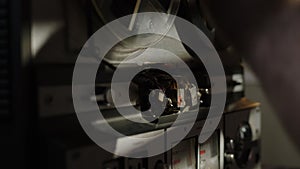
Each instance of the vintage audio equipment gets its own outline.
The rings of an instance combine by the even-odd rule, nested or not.
[[[176,0],[163,1],[157,0],[144,1],[140,4],[141,0],[133,1],[127,3],[123,0],[102,1],[104,0],[92,0],[92,10],[99,18],[95,19],[94,15],[90,18],[92,31],[98,29],[101,25],[119,17],[139,11],[155,11],[166,12],[183,17],[196,25],[207,35],[218,51],[225,70],[227,86],[227,95],[226,106],[220,123],[218,127],[206,142],[198,144],[198,137],[201,132],[209,110],[214,109],[216,105],[211,104],[211,84],[207,73],[202,63],[186,45],[166,37],[153,37],[153,43],[145,42],[137,45],[135,41],[125,40],[126,48],[118,43],[105,57],[104,62],[99,66],[97,78],[95,82],[95,97],[91,96],[87,99],[97,102],[100,110],[105,119],[92,121],[93,128],[105,137],[106,131],[102,124],[107,123],[117,131],[127,136],[135,136],[142,137],[150,135],[163,135],[168,143],[180,141],[171,139],[166,134],[172,134],[172,125],[181,112],[179,108],[187,108],[185,113],[198,113],[197,119],[183,119],[177,127],[181,127],[194,121],[196,122],[186,138],[167,152],[149,158],[141,159],[118,157],[112,155],[92,144],[76,144],[60,135],[46,133],[50,149],[49,161],[54,168],[77,168],[130,169],[201,169],[260,168],[260,115],[259,104],[248,100],[244,96],[244,75],[240,57],[234,51],[218,34],[218,32],[200,10],[198,1]],[[167,103],[163,113],[159,115],[154,112],[150,116],[156,119],[147,124],[135,123],[121,116],[114,104],[112,98],[115,93],[111,89],[111,81],[113,74],[120,62],[130,54],[131,50],[127,50],[129,46],[133,50],[143,50],[150,46],[170,51],[179,56],[191,69],[197,81],[197,86],[185,80],[183,76],[176,76],[181,83],[185,84],[186,88],[179,88],[173,77],[162,71],[154,69],[149,69],[138,73],[132,81],[129,91],[130,101],[122,103],[121,109],[126,109],[131,105],[142,112],[149,109],[150,98],[162,103]],[[72,84],[73,63],[67,63],[53,64],[37,62],[35,67],[38,86],[38,109],[41,119],[57,124],[56,120],[61,120],[75,116],[72,99]],[[128,140],[127,137],[119,137],[115,143],[115,153],[126,151],[133,154],[137,153],[136,145],[152,144],[148,142],[136,142]],[[126,72],[133,68],[131,64],[119,68]],[[155,145],[162,150],[167,149],[165,144]],[[77,130],[72,132],[72,139],[78,141],[75,135]],[[193,104],[195,98],[200,99],[200,104]],[[46,129],[54,127],[50,125],[40,127]],[[173,68],[174,64],[160,65]],[[117,81],[119,86],[128,81]],[[162,64],[158,63],[148,63],[142,66],[154,64]],[[64,133],[70,133],[67,126]],[[129,24],[128,30],[132,29],[132,24]],[[174,29],[168,31],[176,32],[176,24]],[[142,115],[146,120],[149,115]],[[158,89],[166,92],[161,94]],[[178,33],[178,37],[183,36]]]

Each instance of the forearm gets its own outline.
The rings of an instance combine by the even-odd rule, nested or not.
[[[208,4],[210,11],[210,15],[218,26],[229,39],[253,69],[261,82],[272,104],[276,109],[281,120],[294,140],[300,145],[300,111],[300,1],[294,0],[259,0],[249,1],[227,0],[225,1],[211,0],[204,1]]]
[[[247,51],[252,56],[247,56],[247,60],[259,78],[272,104],[276,109],[280,118],[294,140],[298,143],[300,143],[300,123],[297,121],[300,120],[300,14],[299,10],[292,9],[290,10],[284,10],[279,13],[278,17],[274,18],[266,23],[262,32],[252,39],[251,46],[248,47]]]

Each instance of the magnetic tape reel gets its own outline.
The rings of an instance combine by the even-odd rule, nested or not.
[[[121,51],[125,53],[128,57],[129,52],[135,52],[154,45],[160,41],[170,30],[174,23],[175,18],[173,16],[177,15],[189,21],[202,30],[215,46],[219,50],[227,50],[230,46],[230,45],[218,30],[217,31],[215,25],[212,21],[208,16],[205,4],[201,1],[197,0],[132,0],[128,1],[120,0],[113,0],[109,1],[101,0],[92,0],[93,6],[99,18],[103,25],[107,23],[121,17],[132,14],[132,17],[128,23],[123,23],[119,25],[122,27],[123,33],[129,31],[133,31],[139,29],[163,29],[164,34],[158,35],[146,35],[135,37],[130,40],[124,40],[122,43],[123,47]],[[160,26],[154,25],[155,21],[150,20],[154,18],[137,18],[135,14],[143,12],[157,12],[169,14],[168,18],[161,18],[159,24]],[[117,37],[119,32],[112,28],[111,30]],[[188,52],[192,55],[195,53],[187,48]],[[115,57],[109,61],[121,59],[116,57]],[[142,21],[147,19],[147,22]],[[180,32],[178,32],[180,37]]]
[[[140,35],[130,39],[131,40],[123,40],[121,44],[123,48],[121,52],[125,52],[127,55],[136,51],[152,46],[161,40],[170,30],[173,25],[175,17],[173,17],[177,14],[180,4],[180,0],[132,0],[128,1],[120,0],[113,0],[109,1],[101,0],[92,0],[92,3],[95,10],[102,23],[105,24],[121,17],[128,15],[132,15],[131,19],[124,23],[120,23],[119,31],[121,27],[121,32],[115,30],[115,28],[110,28],[113,34],[118,37],[120,33],[124,33],[128,32],[137,31],[141,29],[153,29],[154,33],[156,29],[162,29],[164,34],[158,35]],[[159,26],[155,25],[154,21],[151,20],[154,18],[146,18],[148,17],[141,18],[135,14],[142,12],[156,12],[170,14],[168,17],[159,18],[160,21]]]

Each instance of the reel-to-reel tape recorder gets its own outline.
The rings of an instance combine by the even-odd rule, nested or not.
[[[124,58],[134,55],[137,51],[149,53],[148,57],[156,57],[161,58],[152,62],[137,63],[147,68],[135,75],[130,83],[129,94],[130,100],[121,103],[121,109],[125,109],[129,106],[133,106],[140,111],[143,119],[149,120],[148,124],[134,123],[128,118],[121,116],[115,106],[113,97],[122,97],[122,93],[115,93],[111,87],[111,81],[107,81],[107,85],[100,85],[96,89],[96,100],[102,111],[103,116],[110,126],[126,136],[117,139],[114,153],[118,155],[126,151],[136,155],[140,153],[139,146],[150,147],[148,142],[128,139],[127,136],[147,138],[151,135],[153,140],[159,140],[161,135],[165,143],[155,147],[166,151],[152,157],[142,158],[117,158],[103,163],[104,169],[115,168],[149,168],[191,169],[244,168],[260,168],[260,114],[259,105],[244,98],[244,82],[243,69],[240,58],[236,56],[231,47],[219,41],[216,28],[211,27],[194,5],[199,5],[197,1],[182,1],[176,10],[169,6],[168,11],[178,11],[178,15],[182,14],[184,9],[190,9],[193,16],[186,14],[181,15],[203,30],[205,34],[219,49],[218,51],[224,67],[227,87],[226,94],[226,108],[217,129],[203,133],[203,129],[208,117],[208,111],[216,106],[211,101],[212,95],[221,94],[211,92],[212,83],[203,62],[196,57],[194,51],[181,41],[177,41],[167,36],[173,33],[177,35],[179,39],[184,36],[174,22],[175,26],[170,28],[163,37],[154,37],[150,43],[148,37],[143,40],[126,39],[124,44],[120,43],[113,47],[104,58],[103,67],[108,66],[113,69],[120,69],[125,72],[130,72],[135,62],[119,66]],[[168,58],[167,54],[162,55],[147,49],[153,47],[164,49],[173,52],[187,63],[196,78],[196,83],[188,80],[186,76],[170,74],[165,71],[150,68],[155,67],[162,67],[166,69],[177,69],[179,73],[184,71],[177,63]],[[194,122],[187,118],[177,126],[172,126],[181,114],[187,114],[194,111],[198,112],[196,122],[183,140],[173,136],[183,128],[187,130],[184,125]],[[106,128],[102,126],[104,122],[100,120],[94,123],[94,127],[105,133]],[[210,135],[209,139],[202,143],[198,143],[199,134]],[[148,9],[146,3],[152,4],[153,1],[147,1],[137,10]],[[103,68],[102,72],[98,70],[98,77],[108,77]],[[179,1],[170,1],[174,8]],[[126,82],[126,81],[117,81],[119,87]],[[148,23],[142,21],[135,25],[143,25]],[[168,64],[162,61],[168,59]],[[156,24],[154,19],[151,24]],[[144,148],[143,151],[151,151]],[[197,20],[196,14],[201,21]],[[96,7],[97,10],[102,11]]]
[[[91,0],[93,11],[97,16],[92,18],[90,27],[96,30],[102,25],[109,25],[115,19],[131,14],[126,23],[122,22],[120,27],[103,26],[109,29],[111,35],[120,40],[100,59],[95,77],[92,92],[82,94],[76,90],[89,85],[76,83],[76,67],[91,69],[92,60],[99,62],[99,54],[104,46],[111,41],[107,36],[95,36],[98,31],[92,36],[93,43],[87,42],[82,49],[74,69],[73,80],[73,102],[77,116],[85,132],[99,145],[104,149],[97,153],[85,156],[99,156],[88,162],[93,168],[114,169],[203,169],[260,168],[260,113],[259,104],[246,99],[244,95],[244,76],[241,58],[219,33],[212,23],[206,18],[200,0],[138,0],[134,1],[116,0],[107,1],[101,0]],[[205,39],[200,45],[210,48],[209,52],[218,54],[224,75],[216,71],[212,75],[207,68],[206,62],[199,58],[197,52],[184,41],[185,37],[183,29],[179,23],[182,18],[186,19],[203,32],[200,34],[192,34],[194,39]],[[141,34],[122,39],[123,33],[133,31],[142,32],[146,30],[160,31],[160,34]],[[75,104],[87,101],[97,105],[103,118],[98,118],[98,111],[94,114],[94,109],[88,106],[83,108]],[[185,73],[185,67],[174,59],[171,53],[179,57],[190,70],[192,77]],[[161,12],[159,19],[145,15],[139,16],[140,12]],[[224,80],[226,90],[222,90],[215,82]],[[214,98],[224,96],[224,103],[213,102]],[[126,75],[136,70],[140,70],[130,80]],[[213,121],[217,121],[217,126],[208,129],[205,125],[213,125]],[[200,135],[209,138],[203,142],[199,141]],[[107,150],[115,157],[106,159]],[[99,47],[91,52],[86,52],[94,45]],[[115,73],[121,72],[121,76],[115,80]],[[80,77],[88,78],[90,75],[82,73]],[[209,113],[215,109],[219,112],[212,115]],[[116,130],[118,134],[111,134],[109,130]],[[99,137],[92,138],[96,132]],[[129,96],[124,99],[124,93]],[[92,134],[85,130],[92,130]],[[181,19],[175,18],[177,14]],[[102,147],[107,144],[109,148]],[[125,110],[125,115],[120,112]],[[80,57],[86,57],[82,61]],[[215,66],[211,62],[209,66]],[[117,157],[122,155],[128,157]],[[97,57],[92,57],[88,53]]]

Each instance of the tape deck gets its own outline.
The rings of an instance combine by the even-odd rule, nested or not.
[[[122,67],[118,67],[122,60],[138,50],[145,51],[145,46],[149,45],[148,41],[142,44],[130,43],[132,39],[125,42],[125,49],[123,44],[118,44],[106,55],[104,60],[99,67],[95,85],[95,97],[91,96],[89,100],[97,103],[105,119],[101,121],[93,120],[92,127],[100,134],[107,135],[103,124],[107,123],[113,128],[126,136],[146,137],[159,135],[163,137],[166,143],[180,142],[170,150],[164,142],[156,147],[167,151],[158,155],[146,158],[134,158],[118,157],[112,154],[108,157],[107,152],[96,146],[92,148],[96,153],[89,154],[90,150],[82,149],[76,151],[84,155],[84,159],[69,160],[67,167],[80,169],[80,160],[92,159],[88,162],[91,168],[116,169],[218,169],[224,168],[228,169],[243,168],[256,169],[260,168],[260,135],[261,131],[260,120],[261,114],[258,103],[247,100],[244,95],[244,74],[240,56],[236,54],[232,47],[219,36],[218,32],[201,11],[197,0],[171,0],[164,2],[156,0],[143,1],[139,0],[126,4],[122,1],[113,0],[113,1],[92,0],[94,12],[98,14],[100,19],[104,24],[116,17],[124,16],[129,11],[153,11],[168,12],[186,19],[201,29],[217,49],[225,71],[227,88],[226,93],[226,107],[217,128],[206,142],[198,143],[198,137],[202,130],[208,115],[209,110],[219,105],[211,105],[211,96],[219,93],[211,93],[212,84],[202,62],[196,58],[194,53],[184,44],[166,37],[155,37],[151,46],[170,51],[181,57],[192,71],[196,79],[196,84],[187,81],[186,77],[179,75],[174,77],[163,71],[156,69],[149,69],[139,72],[130,83],[129,94],[130,102],[123,102],[119,108],[126,109],[131,106],[142,112],[149,110],[153,101],[159,106],[149,114],[141,114],[142,118],[149,119],[149,123],[135,123],[129,120],[137,117],[122,117],[115,105],[112,98],[120,94],[111,90],[111,81],[114,73],[117,68],[125,72],[141,65],[134,65],[128,64]],[[47,117],[54,112],[75,112],[71,101],[60,107],[60,98],[72,98],[72,94],[64,91],[71,91],[70,85],[59,88],[45,85],[40,88],[39,94],[40,100],[47,100],[50,95],[54,95],[51,100],[51,108],[41,101],[39,109],[43,117]],[[179,128],[196,121],[189,133],[183,140],[170,139],[168,134],[172,133],[174,121],[184,112],[197,113],[197,119],[186,119],[177,124]],[[134,142],[126,137],[118,137],[115,143],[115,152],[130,151],[134,153],[138,147],[148,143],[140,142]],[[167,69],[175,69],[176,63],[165,64],[158,63],[143,63],[144,67],[158,65]],[[39,74],[47,74],[50,69],[37,65]],[[125,7],[130,5],[130,10],[109,10],[112,6]],[[122,88],[123,84],[129,81],[117,81],[118,86]],[[169,32],[177,33],[180,39],[181,34],[174,29],[170,28]],[[55,67],[55,72],[66,68]],[[175,80],[179,81],[183,87],[179,87]],[[130,22],[128,29],[134,29]],[[128,46],[135,47],[128,51]],[[68,154],[66,159],[73,159]],[[69,73],[73,74],[71,65]],[[51,76],[47,76],[47,80],[40,81],[48,81]],[[200,104],[194,101],[200,99]],[[56,169],[61,164],[57,162]],[[161,114],[155,113],[164,110]],[[56,164],[53,158],[51,163]],[[99,27],[94,25],[95,29]]]

